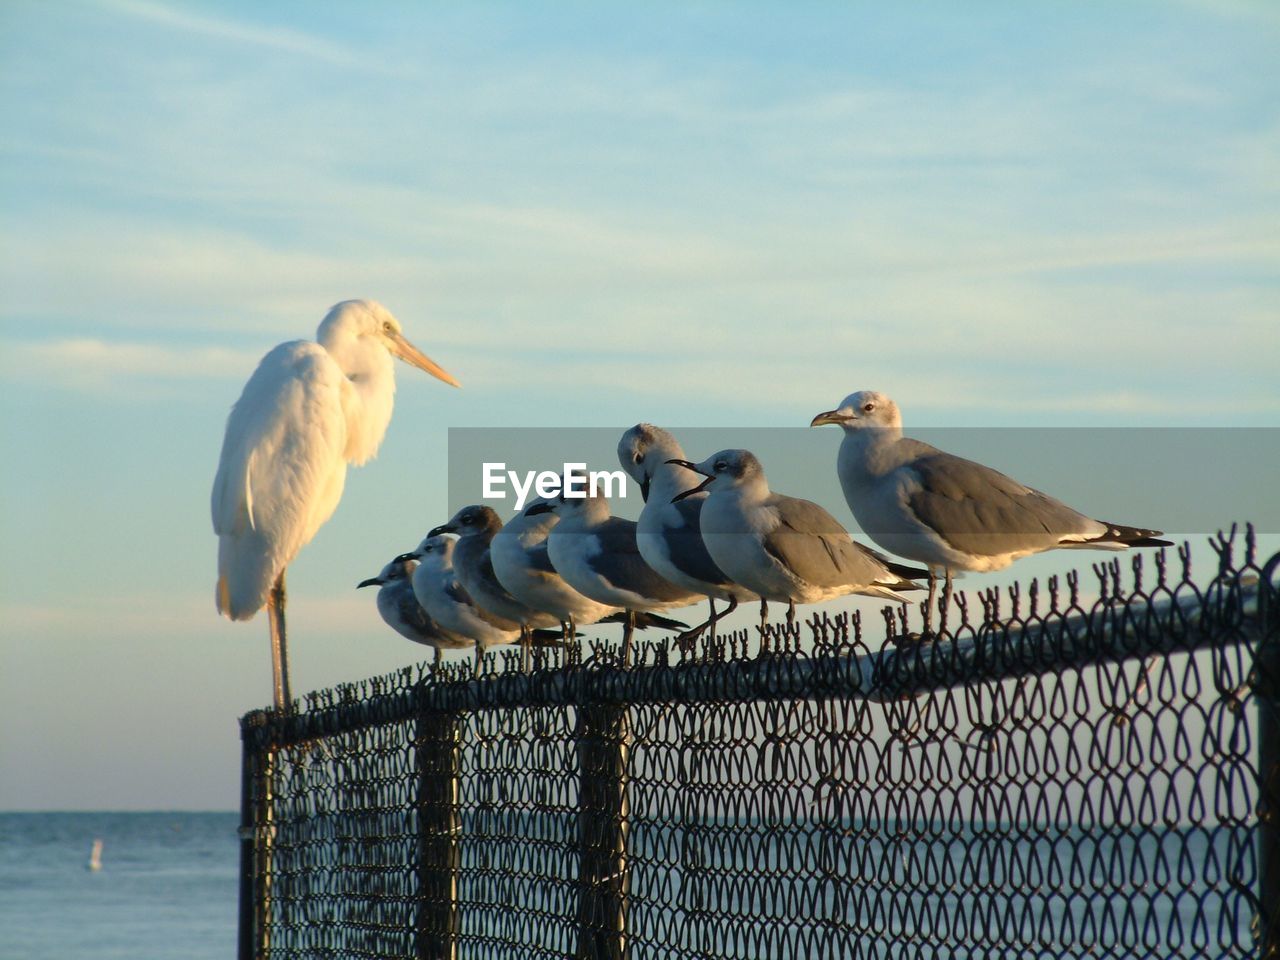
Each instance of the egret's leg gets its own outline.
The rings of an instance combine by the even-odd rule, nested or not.
[[[274,703],[276,710],[283,713],[289,710],[292,702],[289,680],[285,622],[285,607],[286,599],[285,574],[283,569],[268,593],[267,606],[272,654]]]

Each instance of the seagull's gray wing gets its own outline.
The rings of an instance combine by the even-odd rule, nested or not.
[[[392,593],[392,600],[401,622],[425,638],[441,638],[440,628],[419,603],[409,581],[400,581],[397,589]]]
[[[549,549],[546,540],[526,552],[527,564],[529,570],[541,573],[550,574],[557,573],[549,557]]]
[[[589,564],[595,572],[615,588],[630,591],[659,602],[675,602],[690,596],[690,592],[671,583],[660,576],[642,559],[637,546],[635,522],[616,517],[611,518],[594,528],[590,535],[597,536],[601,551],[590,558]]]
[[[1098,523],[1038,490],[1028,487],[991,468],[950,454],[937,452],[910,463],[906,469],[913,471],[920,488],[907,495],[906,506],[955,550],[978,555],[992,555],[1050,548],[1067,539],[1096,534]]]
[[[666,545],[670,562],[684,574],[705,583],[727,587],[732,586],[732,582],[714,561],[707,550],[700,531],[700,515],[706,497],[686,498],[671,505],[678,511],[682,523],[681,527],[662,526],[662,538]]]
[[[836,587],[847,585],[893,584],[900,581],[872,552],[853,541],[848,533],[830,513],[815,502],[776,494],[769,506],[775,511],[779,521],[777,526],[762,537],[765,550],[803,581],[820,587]]]

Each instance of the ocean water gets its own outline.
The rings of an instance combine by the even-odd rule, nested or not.
[[[239,846],[237,836],[238,813],[0,813],[0,960],[199,960],[232,958],[236,951]],[[103,841],[100,871],[86,869],[95,837]]]

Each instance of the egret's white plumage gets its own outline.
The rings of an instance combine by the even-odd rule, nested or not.
[[[295,341],[280,344],[265,355],[230,413],[211,499],[213,526],[219,538],[217,611],[233,620],[247,620],[265,605],[272,608],[273,649],[283,645],[283,578],[286,567],[335,510],[343,492],[347,463],[362,464],[375,455],[391,419],[394,397],[393,357],[397,357],[457,387],[457,381],[404,338],[398,320],[376,301],[354,300],[335,304],[318,327],[317,342]],[[276,706],[287,703],[287,676],[281,651],[276,658]]]

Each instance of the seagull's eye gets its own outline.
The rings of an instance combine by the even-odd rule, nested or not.
[[[718,460],[714,465],[714,470],[717,472],[724,472],[727,468],[727,463],[723,460]]]
[[[872,402],[868,402],[863,405],[863,412],[868,413],[875,411],[875,404]]]
[[[474,519],[469,515],[464,515],[461,519],[461,523],[464,525],[471,525]]]
[[[633,453],[633,462],[638,465],[641,464],[644,458],[640,452],[637,451]]]

